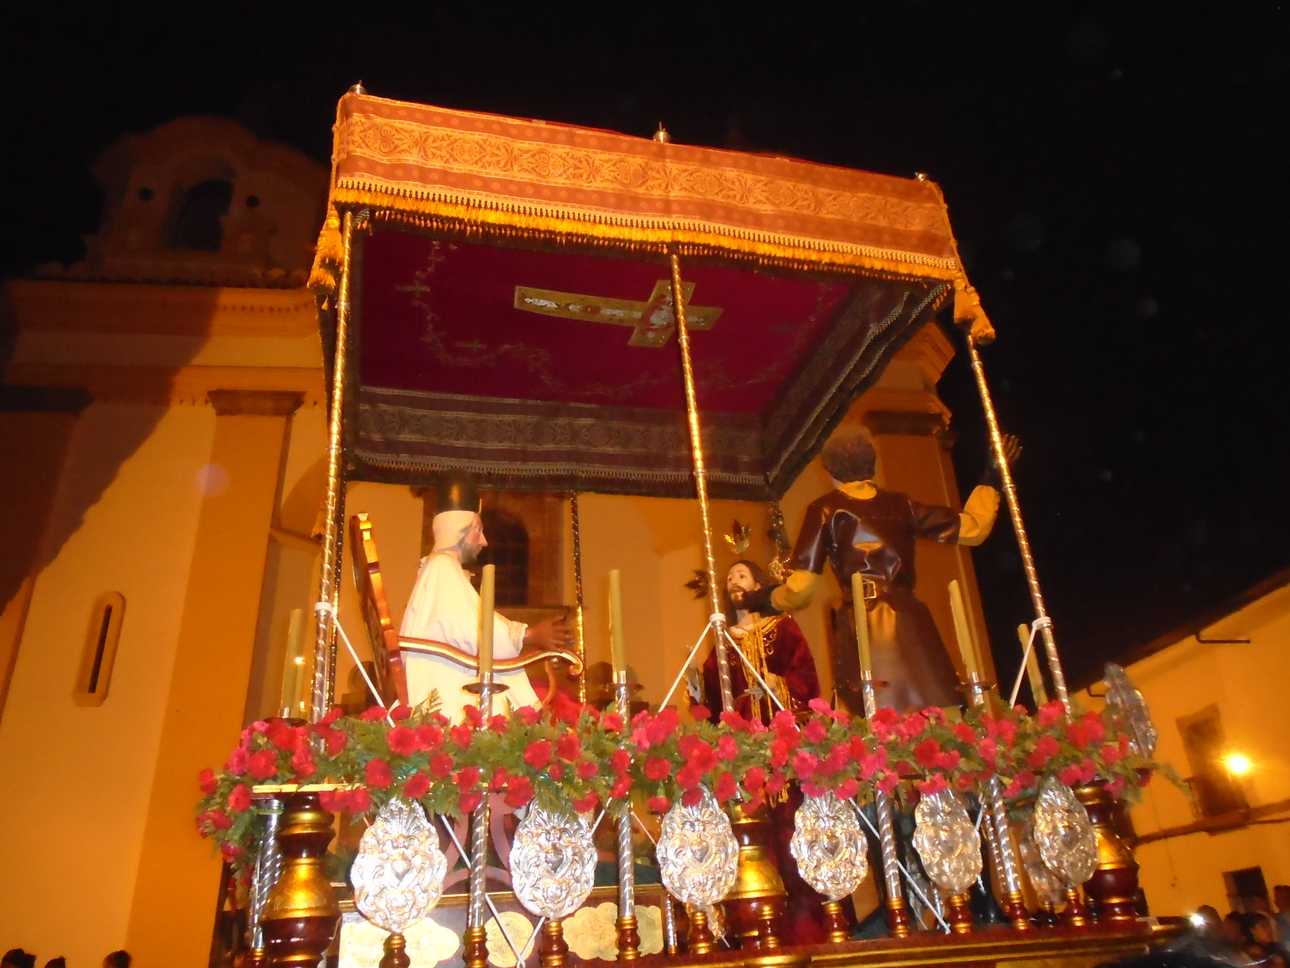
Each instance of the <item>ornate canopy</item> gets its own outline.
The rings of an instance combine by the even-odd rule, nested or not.
[[[680,255],[709,488],[714,497],[762,500],[781,495],[851,402],[875,378],[892,354],[956,292],[968,294],[941,193],[933,182],[846,170],[784,158],[673,144],[591,129],[429,107],[350,93],[339,103],[329,217],[313,278],[316,288],[332,289],[340,259],[338,212],[351,212],[365,224],[351,257],[352,324],[345,431],[350,478],[423,483],[443,466],[469,466],[490,486],[683,496],[695,493],[667,262],[669,250]]]

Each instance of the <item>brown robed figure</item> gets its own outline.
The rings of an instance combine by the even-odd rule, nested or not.
[[[921,504],[900,493],[881,489],[872,482],[877,457],[872,444],[862,436],[837,438],[826,445],[821,458],[837,489],[814,501],[808,508],[794,551],[794,573],[771,597],[776,609],[795,611],[808,604],[827,560],[843,591],[843,607],[837,612],[832,661],[837,700],[854,714],[863,715],[851,575],[863,576],[875,678],[889,684],[877,693],[878,704],[904,711],[961,704],[957,673],[927,607],[914,596],[916,539],[971,545],[982,543],[992,528],[999,504],[998,490],[983,484],[974,490],[961,513],[948,507]]]

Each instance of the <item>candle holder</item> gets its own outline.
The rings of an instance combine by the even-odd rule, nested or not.
[[[982,810],[986,811],[987,821],[984,825],[992,862],[1003,889],[1004,913],[1014,930],[1027,931],[1033,927],[1024,900],[1021,884],[1018,855],[1007,816],[1000,779],[996,776],[990,778],[982,793]],[[968,682],[961,685],[974,708],[985,705],[988,691],[996,685],[977,674],[970,675]]]
[[[875,796],[875,809],[878,820],[880,847],[883,865],[884,901],[887,911],[887,923],[890,934],[897,938],[909,937],[912,927],[912,919],[904,898],[900,875],[899,858],[890,796],[879,791]],[[866,718],[872,718],[876,711],[876,690],[887,686],[888,682],[872,677],[872,669],[862,668],[860,681]]]
[[[618,960],[629,961],[638,959],[640,955],[640,942],[635,907],[635,857],[630,794],[617,805],[617,852],[619,887],[618,917],[616,925]],[[628,722],[630,709],[630,689],[626,668],[621,668],[614,671],[616,709],[624,722]]]
[[[485,929],[485,922],[488,832],[490,821],[490,798],[484,794],[471,819],[471,849],[467,914],[467,926],[463,936],[464,946],[464,961],[466,968],[485,968],[488,956]],[[479,708],[485,723],[492,717],[492,697],[498,688],[490,671],[481,671],[479,682],[463,686],[466,690],[479,696]]]

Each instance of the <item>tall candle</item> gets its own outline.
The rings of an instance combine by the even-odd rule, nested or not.
[[[1026,657],[1027,674],[1036,706],[1041,706],[1047,703],[1048,699],[1041,672],[1036,647],[1032,647]],[[1016,630],[1024,652],[1030,640],[1030,627],[1021,623]]]
[[[972,680],[980,677],[980,669],[968,622],[961,589],[958,580],[953,580],[948,584],[955,632],[967,676]]]
[[[609,572],[610,618],[611,653],[613,670],[617,680],[626,670],[624,628],[620,570],[614,569]]]
[[[494,612],[495,594],[495,567],[492,563],[483,566],[481,580],[481,594],[480,627],[478,639],[478,665],[481,679],[492,677],[493,667]]]
[[[862,678],[871,678],[873,672],[869,626],[863,591],[863,577],[858,573],[853,573],[851,578],[856,635]]]
[[[287,645],[281,687],[279,708],[283,717],[289,718],[299,716],[300,683],[304,662],[304,628],[305,610],[296,609],[291,612],[287,635]]]

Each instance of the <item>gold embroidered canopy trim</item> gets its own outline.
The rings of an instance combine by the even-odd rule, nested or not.
[[[799,271],[856,272],[947,280],[962,275],[944,201],[935,183],[833,167],[787,158],[660,142],[601,130],[427,106],[349,93],[338,104],[331,197],[333,207],[370,207],[383,218],[405,217],[412,223],[440,229],[453,225],[477,237],[553,239],[641,251],[675,245],[692,254],[774,265]],[[330,256],[334,246],[324,238],[319,258]]]

